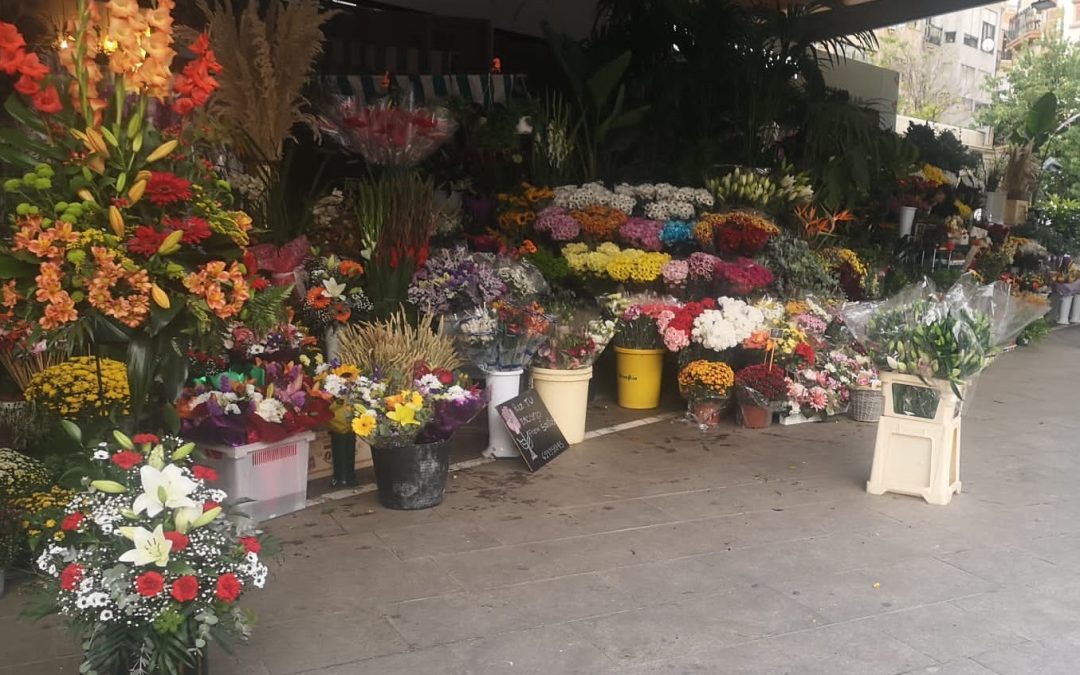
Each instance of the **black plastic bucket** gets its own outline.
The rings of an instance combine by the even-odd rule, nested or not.
[[[439,441],[434,443],[393,446],[383,445],[373,445],[371,449],[380,503],[387,508],[399,510],[415,510],[434,507],[443,501],[448,475],[450,446],[449,441]]]

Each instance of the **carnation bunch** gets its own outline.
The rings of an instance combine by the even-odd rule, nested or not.
[[[746,296],[767,288],[774,280],[772,273],[765,267],[747,258],[739,258],[733,261],[717,261],[715,269],[716,280],[725,286],[726,293],[737,296]]]
[[[751,257],[761,252],[771,237],[779,234],[779,228],[761,215],[747,211],[732,211],[722,214],[706,214],[702,219],[712,225],[716,249],[724,254]]]
[[[753,404],[765,407],[770,407],[775,404],[786,400],[788,395],[788,384],[786,374],[783,368],[771,363],[750,365],[738,370],[735,376],[735,383],[740,398]]]
[[[660,311],[657,317],[657,324],[663,338],[664,346],[672,352],[678,352],[691,344],[691,338],[695,325],[695,320],[704,312],[716,309],[718,303],[712,298],[706,298],[701,301],[689,302],[682,306],[671,309],[666,308]]]

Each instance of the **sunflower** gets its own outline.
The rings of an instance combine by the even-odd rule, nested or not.
[[[347,380],[352,380],[357,378],[361,375],[359,369],[355,364],[342,364],[333,370],[333,374]]]

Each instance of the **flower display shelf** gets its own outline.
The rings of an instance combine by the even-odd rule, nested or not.
[[[961,491],[959,472],[961,437],[962,388],[958,397],[948,381],[933,379],[925,381],[915,376],[887,372],[880,375],[886,404],[878,425],[871,475],[867,485],[867,493],[879,495],[889,492],[917,496],[934,505],[949,505],[953,495]]]
[[[238,446],[201,444],[200,448],[207,457],[207,464],[219,473],[219,487],[233,497],[254,500],[239,506],[239,510],[249,515],[256,523],[303,509],[306,504],[309,452],[309,446],[316,436],[311,432],[303,432],[285,438],[275,443],[254,443]]]

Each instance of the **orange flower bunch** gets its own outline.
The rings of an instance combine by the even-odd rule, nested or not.
[[[549,187],[539,187],[531,185],[527,182],[523,182],[522,185],[524,197],[530,206],[538,203],[552,199],[554,196],[554,191]]]
[[[53,114],[60,111],[61,107],[56,87],[45,81],[50,69],[42,63],[36,53],[25,51],[25,40],[14,24],[0,22],[0,71],[10,75],[18,74],[19,78],[15,84],[15,89],[21,94],[31,98],[32,105],[39,111],[46,114]]]
[[[607,206],[594,205],[581,210],[572,210],[569,214],[581,224],[583,232],[594,240],[599,241],[604,241],[612,239],[620,226],[626,222],[628,217],[623,211]]]
[[[347,278],[352,278],[363,274],[364,270],[363,265],[358,262],[350,260],[342,260],[338,267],[338,272]]]
[[[35,293],[35,299],[40,303],[45,303],[44,314],[39,320],[39,325],[46,330],[52,330],[76,320],[78,316],[73,298],[62,286],[63,281],[60,266],[54,262],[45,262],[40,265],[38,274],[35,278],[37,286]],[[9,299],[5,291],[5,302]]]
[[[536,244],[529,239],[525,239],[521,245],[518,249],[518,254],[522,256],[531,255],[536,254],[538,250]]]
[[[137,0],[110,0],[106,5],[107,25],[98,24],[98,31],[108,58],[109,71],[121,77],[124,87],[129,91],[145,91],[148,95],[160,100],[168,96],[171,82],[171,64],[176,53],[172,48],[172,12],[175,0],[158,0],[154,8],[141,9]]]
[[[249,296],[249,290],[245,281],[243,265],[235,261],[226,266],[225,261],[212,261],[200,267],[199,271],[187,275],[184,279],[184,286],[192,293],[205,299],[208,306],[219,318],[227,319],[239,313]],[[231,292],[231,298],[226,296],[227,287]]]
[[[150,313],[150,297],[152,285],[147,271],[140,267],[131,272],[125,268],[118,252],[103,247],[95,246],[90,248],[95,264],[95,271],[89,282],[87,289],[87,297],[90,305],[109,316],[132,328],[140,326]],[[126,283],[130,292],[120,297],[115,296],[113,292],[120,282]]]
[[[771,331],[767,330],[761,330],[753,333],[743,341],[742,346],[747,349],[771,351],[776,348],[776,343],[771,337]]]
[[[56,221],[50,228],[42,228],[43,218],[38,214],[17,217],[15,225],[17,229],[14,235],[13,244],[13,250],[24,250],[41,259],[56,261],[64,256],[64,248],[56,244],[64,245],[74,243],[80,239],[78,233],[74,232],[71,224],[64,221]]]
[[[854,220],[854,216],[847,210],[843,210],[833,215],[823,208],[822,215],[818,216],[816,207],[807,205],[795,208],[796,215],[803,225],[805,235],[810,238],[823,234],[830,234],[834,232],[838,223]]]
[[[500,227],[507,231],[523,229],[535,220],[536,216],[535,212],[528,210],[511,209],[504,211],[499,215],[498,220]]]

